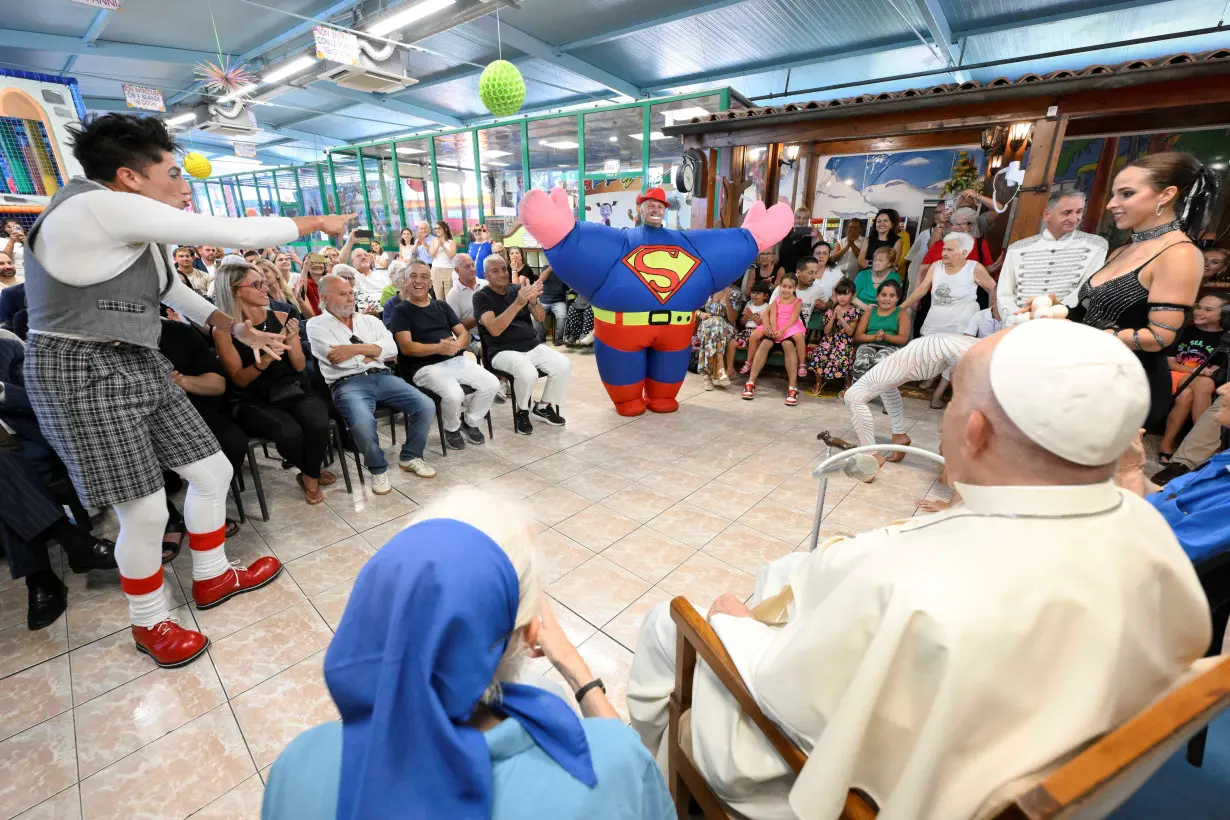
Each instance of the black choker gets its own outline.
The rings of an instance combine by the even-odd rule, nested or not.
[[[1176,220],[1141,231],[1133,231],[1131,237],[1133,242],[1141,242],[1151,240],[1175,230],[1181,230],[1181,225],[1180,220]]]

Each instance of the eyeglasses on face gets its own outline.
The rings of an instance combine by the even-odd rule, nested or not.
[[[248,287],[257,290],[268,290],[268,283],[262,280],[256,282],[237,285],[238,288]]]

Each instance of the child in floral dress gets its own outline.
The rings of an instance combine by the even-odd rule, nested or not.
[[[849,279],[842,279],[833,288],[834,305],[826,310],[824,317],[823,337],[819,343],[808,352],[806,367],[814,376],[816,384],[812,395],[820,396],[825,380],[848,380],[854,360],[855,347],[853,338],[861,311],[853,302],[855,287]]]

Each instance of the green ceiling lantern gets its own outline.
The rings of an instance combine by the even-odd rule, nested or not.
[[[525,100],[526,88],[522,75],[514,64],[502,58],[489,64],[482,73],[479,80],[479,95],[482,102],[493,115],[501,117],[517,113],[521,108]]]

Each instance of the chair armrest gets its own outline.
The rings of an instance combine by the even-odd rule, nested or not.
[[[744,682],[732,659],[717,635],[699,612],[683,596],[673,598],[670,608],[672,619],[676,625],[680,638],[695,649],[696,653],[713,672],[717,678],[771,743],[795,774],[799,774],[807,760],[806,756],[762,711]]]

